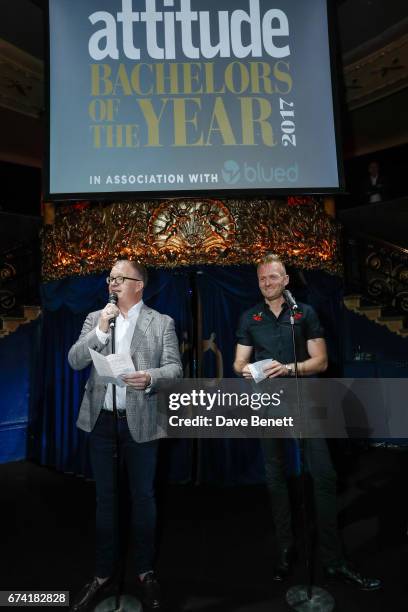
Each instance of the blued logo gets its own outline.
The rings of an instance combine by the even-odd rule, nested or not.
[[[251,166],[244,162],[243,172],[246,181],[252,183],[296,183],[298,180],[298,165],[296,164],[293,166],[285,168],[281,167],[266,167],[259,161],[255,166]]]
[[[229,184],[234,184],[238,182],[241,176],[239,164],[233,160],[229,160],[225,162],[223,167],[221,171],[224,181]]]
[[[289,167],[278,167],[266,166],[259,162],[252,166],[245,162],[240,166],[235,160],[229,160],[225,162],[221,172],[225,182],[229,184],[236,184],[242,178],[248,183],[265,183],[269,184],[274,183],[297,183],[299,176],[299,169],[297,163]]]

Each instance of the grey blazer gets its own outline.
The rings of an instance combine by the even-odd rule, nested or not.
[[[157,411],[157,388],[159,379],[173,379],[182,377],[182,368],[174,322],[169,316],[161,314],[143,304],[135,328],[131,343],[130,351],[136,370],[148,371],[152,380],[150,392],[135,389],[129,386],[126,389],[126,412],[129,429],[134,441],[145,442],[165,436],[167,419]],[[111,354],[111,340],[106,344],[101,343],[95,333],[100,314],[100,310],[89,314],[85,321],[79,338],[69,351],[68,360],[73,369],[80,370],[92,363],[89,347],[105,355]],[[80,429],[89,432],[93,429],[103,406],[107,387],[100,379],[94,367],[92,367],[78,416],[77,425]]]

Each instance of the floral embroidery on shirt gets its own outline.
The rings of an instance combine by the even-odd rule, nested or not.
[[[258,321],[262,321],[262,314],[264,313],[260,312],[258,313],[253,314],[252,318],[254,319],[252,320]]]

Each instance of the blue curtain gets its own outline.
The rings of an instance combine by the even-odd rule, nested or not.
[[[68,365],[67,354],[70,347],[78,337],[85,318],[89,311],[100,309],[106,301],[106,283],[103,275],[87,277],[69,278],[44,284],[42,288],[43,320],[40,354],[40,366],[38,392],[36,406],[31,414],[29,456],[44,465],[50,466],[62,471],[90,475],[90,471],[87,459],[87,437],[76,428],[75,423],[85,383],[89,375],[88,369],[75,373]]]
[[[107,300],[107,287],[104,274],[100,275],[65,279],[44,284],[42,288],[43,313],[43,326],[40,353],[40,366],[36,404],[31,416],[29,457],[58,470],[91,476],[87,448],[87,437],[75,424],[85,384],[90,370],[73,371],[68,364],[67,357],[69,349],[78,337],[87,314],[104,306]],[[174,318],[177,332],[183,348],[190,343],[191,327],[191,292],[188,271],[152,270],[144,298],[148,305]],[[191,441],[168,441],[163,451],[166,459],[168,479],[187,482],[191,474]],[[188,365],[189,359],[188,350],[183,352],[183,359]]]
[[[90,311],[99,309],[107,302],[106,274],[66,279],[42,285],[43,309],[44,309],[36,403],[31,416],[29,457],[62,471],[90,475],[87,459],[87,436],[77,429],[75,423],[88,371],[74,372],[68,365],[67,354],[70,347],[77,339],[86,316]],[[255,269],[251,266],[228,267],[204,266],[170,270],[152,270],[144,298],[147,304],[174,318],[181,348],[186,375],[192,377],[197,369],[190,350],[193,340],[193,311],[200,302],[201,328],[204,352],[201,356],[201,376],[212,377],[218,374],[221,366],[223,377],[234,377],[232,368],[235,344],[235,332],[241,313],[261,299],[258,287]],[[194,480],[224,484],[258,483],[263,480],[262,459],[258,440],[216,440],[167,440],[163,446],[167,478],[173,481]],[[329,342],[329,350],[334,363],[341,363],[337,313],[341,299],[341,283],[335,278],[323,273],[304,273],[299,283],[295,272],[290,271],[294,280],[296,297],[314,305],[324,323]],[[296,469],[296,455],[292,447],[287,453]],[[191,472],[193,464],[197,464],[197,474]]]
[[[27,455],[27,445],[30,439],[29,433],[30,409],[35,402],[34,396],[37,386],[40,342],[41,332],[41,318],[26,324],[20,325],[18,329],[0,340],[0,385],[1,389],[0,402],[0,463],[15,461],[25,459]]]
[[[202,267],[197,275],[197,285],[201,303],[204,348],[207,348],[202,357],[203,363],[202,376],[207,377],[219,376],[234,377],[232,366],[236,340],[235,335],[240,315],[246,310],[262,299],[258,286],[256,271],[253,266],[221,267]],[[263,461],[259,441],[255,439],[203,439],[198,442],[198,477],[201,482],[214,481],[224,484],[245,484],[262,482],[264,478]],[[342,283],[339,278],[317,271],[306,271],[302,273],[289,269],[290,283],[297,299],[310,304],[315,308],[324,326],[329,348],[330,370],[331,375],[340,375],[342,360],[342,352],[341,341],[338,332],[342,306]],[[299,467],[299,457],[295,442],[287,440],[286,445],[289,472],[297,472]],[[222,372],[220,372],[220,360],[217,350],[222,354]]]
[[[328,347],[329,365],[326,376],[335,377],[341,377],[343,374],[343,362],[344,346],[343,331],[340,325],[343,319],[344,305],[343,301],[344,293],[343,280],[337,276],[334,276],[321,271],[307,270],[302,273],[303,280],[301,286],[298,281],[296,288],[296,296],[299,301],[303,301],[314,307],[324,328]],[[297,273],[294,271],[291,277],[295,277]]]
[[[241,313],[261,299],[254,266],[211,267],[202,268],[197,275],[197,289],[201,305],[202,319],[202,334],[204,349],[202,356],[202,377],[235,377],[232,366],[234,358],[236,340],[235,335]],[[216,482],[220,484],[245,484],[263,482],[263,463],[259,441],[255,439],[203,439],[198,441],[198,481],[203,482]]]

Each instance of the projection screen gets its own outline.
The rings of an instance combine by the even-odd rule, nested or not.
[[[327,0],[114,0],[49,0],[49,142],[46,193],[50,199],[93,198],[111,194],[130,194],[134,197],[207,193],[222,195],[260,193],[334,193],[343,188],[336,137]]]

